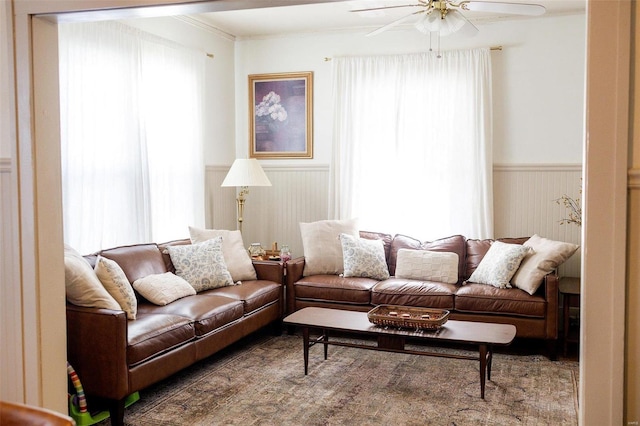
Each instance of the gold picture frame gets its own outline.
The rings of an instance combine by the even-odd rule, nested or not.
[[[295,72],[292,73],[256,74],[248,76],[249,90],[249,104],[250,158],[267,159],[279,159],[288,158],[309,159],[313,158],[313,72]]]

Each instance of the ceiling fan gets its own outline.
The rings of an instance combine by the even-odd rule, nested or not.
[[[371,36],[381,33],[406,21],[415,16],[421,16],[415,24],[416,28],[425,33],[438,32],[442,37],[461,30],[468,35],[475,34],[478,30],[459,10],[520,15],[537,16],[544,14],[546,10],[544,6],[536,4],[478,1],[466,0],[455,3],[451,0],[418,0],[418,3],[412,4],[396,5],[354,10],[350,12],[365,12],[401,8],[420,8],[416,12],[406,15],[383,26],[366,35]]]

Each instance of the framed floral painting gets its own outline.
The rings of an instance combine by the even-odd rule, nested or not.
[[[298,72],[296,73],[284,73],[249,75],[250,158],[276,159],[281,158],[313,158],[313,129],[312,122],[313,114],[312,110],[313,100],[313,72]]]

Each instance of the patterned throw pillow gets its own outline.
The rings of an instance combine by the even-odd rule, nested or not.
[[[449,252],[439,252],[424,250],[399,249],[397,253],[397,261],[395,275],[398,278],[402,278],[418,280],[434,281],[452,284],[458,282],[458,266],[459,258],[457,253]]]
[[[342,247],[344,268],[344,277],[366,277],[381,280],[389,279],[389,272],[385,257],[384,245],[382,240],[372,240],[359,238],[344,233],[339,236]]]
[[[476,269],[469,278],[468,282],[472,282],[491,285],[500,288],[511,288],[510,280],[514,275],[523,259],[529,252],[530,248],[519,244],[509,244],[498,241],[494,241]]]
[[[104,287],[109,293],[118,303],[123,311],[125,311],[128,319],[135,320],[137,312],[137,301],[133,289],[121,267],[113,260],[100,256],[98,256],[94,270],[98,278]]]
[[[231,276],[227,269],[222,250],[222,237],[218,237],[196,244],[180,246],[168,246],[167,248],[172,262],[176,270],[176,274],[184,279],[193,286],[196,292],[232,285],[233,281]]]
[[[157,305],[163,306],[176,300],[187,296],[196,294],[195,289],[184,279],[170,272],[160,274],[155,274],[149,275],[134,281],[133,286],[145,299]]]
[[[244,245],[241,232],[238,230],[231,231],[227,230],[201,229],[193,227],[189,227],[190,238],[192,243],[199,243],[220,236],[223,238],[222,243],[222,250],[227,268],[234,281],[254,280],[257,278],[255,269],[248,253]]]

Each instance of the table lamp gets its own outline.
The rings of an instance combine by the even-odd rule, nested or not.
[[[221,185],[223,187],[229,187],[233,186],[241,188],[236,200],[237,202],[238,229],[242,232],[243,214],[245,198],[249,191],[249,186],[271,186],[271,183],[257,160],[258,159],[236,159],[230,169]]]

